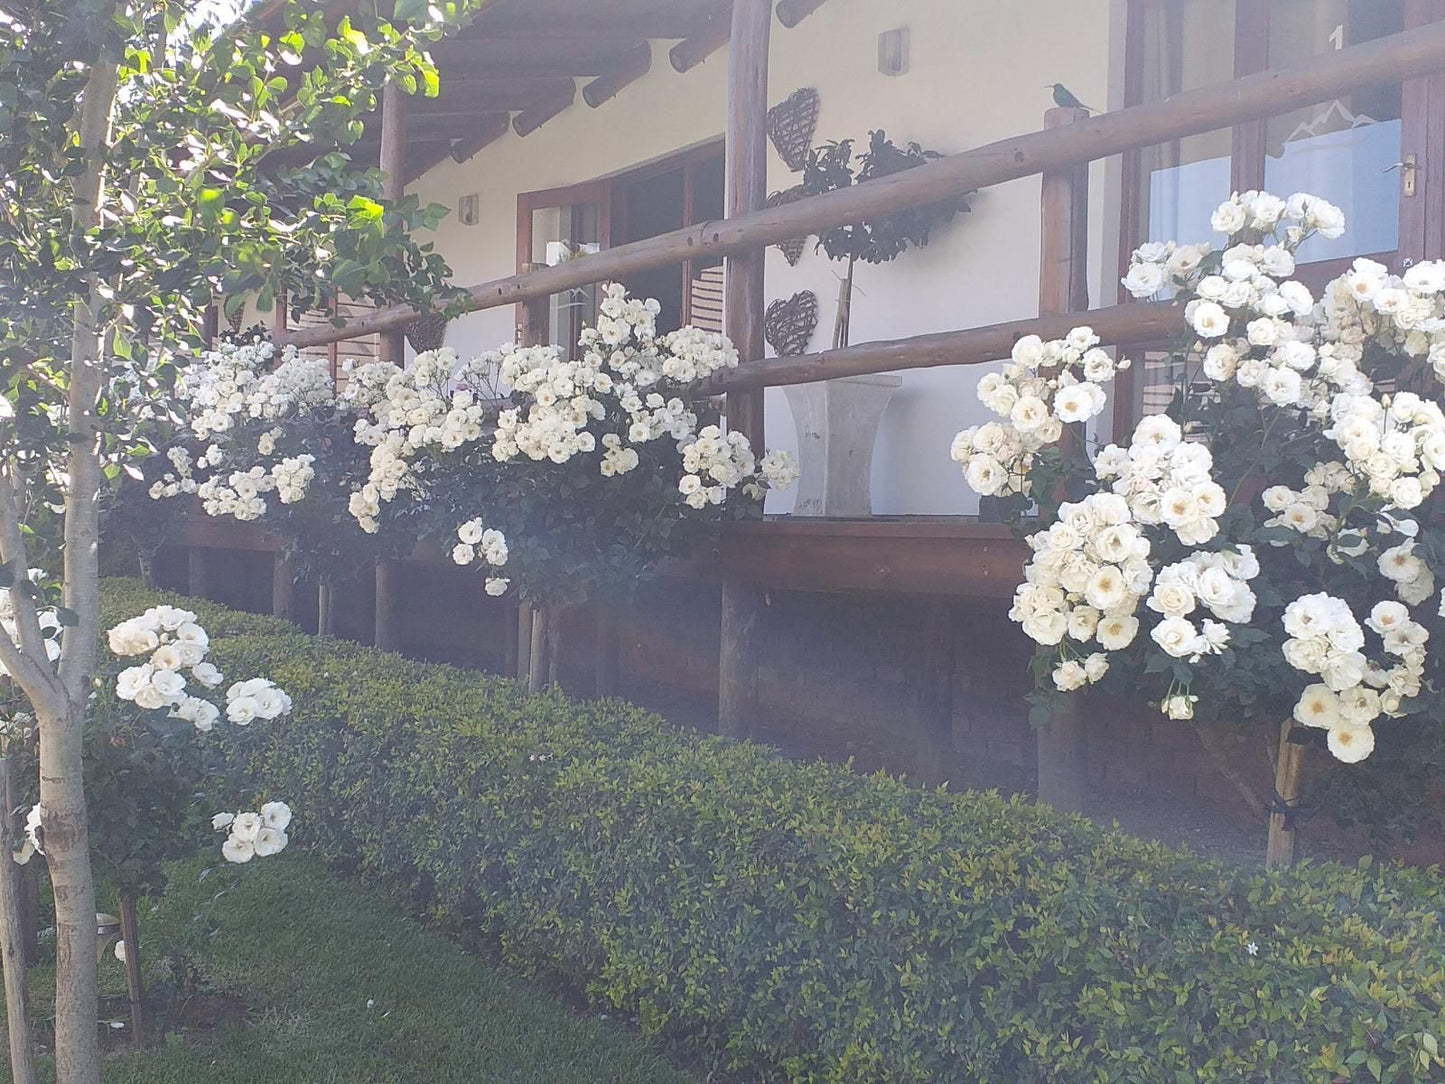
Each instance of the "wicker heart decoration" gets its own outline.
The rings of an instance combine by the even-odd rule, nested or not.
[[[815,131],[819,112],[819,95],[815,88],[802,88],[768,111],[768,130],[771,141],[782,159],[792,171],[799,172],[805,167]]]
[[[806,192],[801,184],[788,189],[772,193],[766,201],[766,207],[772,208],[792,203],[806,197]],[[796,266],[801,258],[806,242],[806,237],[779,242],[776,246],[784,255],[790,266]]]
[[[818,322],[818,304],[816,296],[812,291],[802,291],[787,299],[779,299],[772,302],[766,310],[764,326],[766,339],[780,357],[797,356],[806,351]]]

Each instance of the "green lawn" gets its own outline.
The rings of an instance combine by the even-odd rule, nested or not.
[[[106,1084],[433,1084],[490,1082],[680,1084],[690,1078],[620,1027],[607,1021],[578,1018],[549,996],[474,958],[301,855],[288,855],[221,870],[199,882],[200,861],[176,868],[168,894],[155,909],[141,905],[146,971],[159,979],[183,959],[198,976],[204,992],[229,995],[244,1004],[244,1020],[171,1040],[147,1052],[108,1055]],[[108,952],[101,963],[103,995],[124,993],[122,966]],[[38,1005],[49,974],[37,967],[33,979]]]

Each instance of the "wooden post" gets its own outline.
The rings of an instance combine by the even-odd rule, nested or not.
[[[376,562],[374,574],[375,593],[374,614],[374,646],[381,651],[400,651],[400,632],[398,620],[401,562],[384,559]]]
[[[125,962],[133,1045],[140,1048],[144,1042],[143,986],[141,975],[141,952],[136,895],[130,891],[122,891],[120,895],[120,914],[121,938],[124,944]]]
[[[530,609],[530,640],[528,652],[528,669],[527,676],[528,690],[533,693],[541,692],[545,684],[547,669],[547,649],[549,614],[546,608],[533,605]]]
[[[732,10],[729,62],[729,88],[725,170],[727,217],[735,217],[764,209],[767,196],[767,108],[768,58],[772,11],[772,0],[735,0]],[[723,580],[719,680],[719,733],[739,738],[751,735],[758,713],[758,640],[765,602],[761,588],[727,575]],[[758,248],[728,257],[725,273],[725,329],[745,364],[764,357],[764,249]],[[726,413],[729,429],[747,434],[757,456],[764,453],[763,394],[760,388],[727,395]]]
[[[333,595],[332,584],[324,581],[318,584],[318,602],[317,635],[322,636],[333,636]]]
[[[396,80],[389,80],[385,85],[382,93],[379,165],[383,174],[382,187],[382,198],[391,202],[400,200],[405,194],[407,136],[406,129],[406,97]],[[384,331],[379,335],[378,360],[391,362],[399,366],[404,363],[404,332],[399,328]]]
[[[952,608],[946,599],[934,598],[924,603],[922,628],[916,680],[916,702],[919,730],[916,771],[919,781],[926,786],[937,786],[948,779],[953,746],[953,685],[955,640]]]
[[[519,601],[517,609],[517,619],[514,631],[516,640],[515,657],[515,668],[510,672],[518,679],[529,682],[531,670],[531,653],[533,618],[533,610],[529,603]]]
[[[619,614],[614,606],[599,602],[595,605],[597,626],[595,649],[596,653],[595,666],[596,695],[599,699],[617,695],[619,676]]]
[[[281,618],[290,620],[293,603],[294,587],[294,575],[289,562],[282,554],[277,553],[273,561],[272,590],[272,615]]]
[[[14,1084],[36,1084],[28,1019],[28,999],[26,933],[26,922],[22,883],[22,867],[10,859],[8,854],[0,854],[3,867],[0,871],[0,959],[3,969],[11,1073]],[[4,838],[10,840],[14,829],[12,811],[15,807],[13,764],[7,747],[0,756],[0,821],[5,827]]]
[[[1305,749],[1303,745],[1291,743],[1289,737],[1293,727],[1292,721],[1286,720],[1281,726],[1274,787],[1278,800],[1291,807],[1298,799],[1299,778]],[[1270,815],[1267,841],[1266,864],[1268,868],[1288,867],[1293,861],[1295,845],[1295,830],[1283,812],[1272,811]]]
[[[198,598],[208,598],[209,583],[207,553],[203,547],[192,546],[188,550],[188,582],[187,591],[190,596]]]
[[[1088,166],[1078,165],[1042,174],[1040,314],[1062,313],[1087,309]],[[1078,697],[1070,697],[1048,722],[1036,731],[1038,800],[1062,811],[1079,812],[1083,808],[1087,786],[1084,731]],[[1088,120],[1088,110],[1056,107],[1045,114],[1045,128],[1056,128]]]

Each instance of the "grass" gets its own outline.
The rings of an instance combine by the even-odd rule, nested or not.
[[[186,968],[211,1000],[236,1006],[239,1019],[202,1032],[176,1032],[151,1050],[107,1055],[105,1084],[423,1084],[494,1082],[552,1084],[681,1084],[690,1078],[614,1022],[576,1017],[554,999],[470,955],[300,855],[286,855],[199,876],[208,863],[183,863],[172,871],[171,887],[156,905],[141,904],[143,958],[152,983]],[[102,996],[124,994],[122,966],[107,952],[101,963]],[[37,1010],[49,973],[38,966],[33,974]]]

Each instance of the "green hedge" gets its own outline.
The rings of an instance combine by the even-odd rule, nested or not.
[[[577,984],[595,1003],[634,1013],[644,1031],[746,1081],[911,1082],[1221,1082],[1445,1079],[1436,1044],[1445,1041],[1445,886],[1437,872],[1306,864],[1281,875],[1226,867],[996,795],[929,793],[882,776],[864,778],[830,765],[793,763],[764,748],[683,732],[624,702],[574,703],[558,695],[528,696],[514,683],[304,636],[270,619],[233,616],[205,606],[221,663],[273,677],[295,697],[295,717],[235,744],[238,760],[262,787],[296,807],[295,838],[381,884],[413,891],[440,917],[485,930],[515,966]],[[109,585],[108,611],[123,617],[154,599],[130,585]]]

